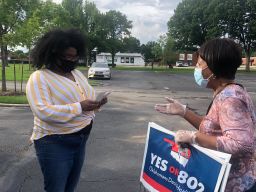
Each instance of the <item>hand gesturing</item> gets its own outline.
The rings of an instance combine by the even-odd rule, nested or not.
[[[177,115],[184,116],[186,111],[186,105],[184,105],[178,102],[178,101],[168,97],[166,97],[166,100],[169,102],[166,104],[156,104],[155,106],[155,110],[161,113],[173,115]]]

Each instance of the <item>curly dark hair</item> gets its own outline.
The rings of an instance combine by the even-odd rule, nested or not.
[[[226,38],[220,39],[222,38],[217,38],[210,40],[203,44],[198,51],[198,55],[206,62],[209,68],[214,74],[217,78],[235,79],[235,75],[237,71],[237,69],[242,63],[242,48],[236,43],[231,39]]]
[[[68,29],[66,30],[56,29],[51,31],[50,31],[45,34],[39,39],[34,48],[32,52],[33,67],[40,69],[44,67],[48,68],[49,69],[54,69],[56,64],[57,60],[62,57],[65,50],[71,47],[75,48],[77,50],[77,54],[79,58],[81,58],[85,56],[85,38],[80,31],[79,31],[75,29]]]

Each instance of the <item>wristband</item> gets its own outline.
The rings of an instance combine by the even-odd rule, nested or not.
[[[182,105],[183,110],[183,114],[182,117],[184,117],[186,113],[187,109],[187,105]]]
[[[192,139],[192,144],[197,144],[196,139],[196,133],[198,132],[193,132]]]

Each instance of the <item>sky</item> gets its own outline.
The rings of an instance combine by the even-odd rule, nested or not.
[[[177,6],[182,0],[93,0],[90,1],[95,3],[97,8],[102,12],[106,12],[110,10],[114,10],[119,11],[127,16],[127,19],[132,21],[133,27],[130,34],[140,40],[141,44],[145,44],[149,41],[156,41],[160,35],[166,34],[168,32],[167,23],[174,12],[174,10]],[[63,0],[53,0],[53,2],[59,3]]]

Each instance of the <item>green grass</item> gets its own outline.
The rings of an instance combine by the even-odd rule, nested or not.
[[[147,67],[141,66],[118,66],[116,67],[111,69],[114,70],[133,71],[149,71],[160,72],[177,73],[175,74],[184,73],[193,73],[194,69],[194,67],[175,67],[171,69],[170,69],[165,66],[154,66],[153,70],[150,66],[145,66]],[[9,81],[14,81],[14,64],[9,64],[9,67],[6,67],[6,80]],[[24,63],[23,68],[23,81],[27,81],[30,75],[33,71],[33,69],[29,70],[29,65]],[[16,75],[16,81],[21,81],[22,73],[22,64],[17,64],[15,65]],[[239,68],[238,73],[251,75],[251,74],[255,75],[256,73],[256,68],[255,66],[251,67],[250,72],[246,72],[244,66],[243,66]],[[87,67],[83,67],[79,66],[78,69],[84,71],[88,69]],[[98,85],[96,81],[89,81],[93,86]],[[2,73],[0,73],[0,80],[2,80]]]
[[[22,75],[22,64],[9,64],[9,66],[5,68],[6,76],[6,80],[9,81],[14,81],[14,68],[15,66],[16,76],[16,81],[21,81]],[[17,95],[16,96],[2,95],[0,93],[0,103],[13,104],[27,104],[28,102],[26,98],[26,96],[22,95],[23,96]],[[33,70],[29,70],[29,65],[27,64],[23,64],[23,81],[27,81],[31,73],[33,73]],[[98,82],[94,80],[89,80],[90,85],[95,86],[99,85],[99,82]],[[2,74],[0,71],[0,80],[2,80]],[[0,64],[0,68],[2,67]],[[82,68],[85,69],[85,67]]]
[[[245,70],[245,66],[240,66],[242,67],[238,68],[237,74],[250,75],[256,75],[256,66],[251,66],[250,68],[250,72],[246,72]]]
[[[27,104],[28,102],[26,96],[0,96],[0,103],[13,104]]]
[[[6,78],[7,81],[14,81],[14,64],[9,64],[9,66],[5,68]],[[29,66],[28,64],[24,64],[23,67],[23,81],[27,81],[31,73],[35,72],[34,71],[33,69],[29,70]],[[21,81],[22,75],[22,64],[17,64],[15,65],[16,77],[16,81]],[[97,86],[99,84],[98,82],[93,80],[89,80],[89,83],[93,86]],[[89,68],[85,67],[78,67],[79,70],[86,70]],[[0,80],[2,80],[2,73],[0,73]],[[0,64],[0,68],[2,67]]]
[[[151,66],[118,66],[114,68],[112,68],[112,70],[116,70],[133,71],[147,71],[160,72],[177,73],[190,73],[194,71],[194,68],[190,67],[182,67],[176,68],[176,67],[171,69],[165,66],[155,66],[154,65],[153,70]]]
[[[15,77],[14,72],[14,68],[16,73],[16,81],[21,81],[22,75],[22,64],[9,64],[8,67],[5,68],[5,73],[7,82],[8,81],[14,81]],[[33,71],[32,68],[30,71],[29,69],[29,65],[27,64],[23,64],[23,81],[29,80],[28,79],[30,75]],[[2,73],[0,73],[0,80],[2,80]],[[2,65],[0,65],[0,66],[2,70]]]
[[[147,67],[141,66],[118,66],[114,68],[112,68],[112,70],[116,70],[133,71],[148,71],[161,72],[176,73],[174,74],[185,73],[193,73],[194,71],[194,67],[175,67],[171,69],[170,69],[165,66],[160,66],[154,67],[152,70],[151,66],[145,66]],[[245,70],[245,66],[243,66],[239,68],[237,73],[240,74],[256,75],[256,66],[254,66],[250,68],[250,72],[246,72]]]
[[[118,66],[114,68],[111,69],[114,70],[135,71],[146,71],[163,72],[179,74],[180,73],[193,73],[194,69],[193,67],[175,67],[171,69],[170,69],[165,66],[154,66],[153,71],[151,67],[151,66],[144,67],[144,66],[140,67],[136,66]],[[0,103],[5,103],[22,104],[26,104],[28,103],[26,97],[27,96],[0,96]],[[9,64],[9,67],[6,67],[6,80],[9,81],[14,81],[14,64]],[[24,71],[23,80],[27,81],[30,75],[33,71],[34,70],[29,70],[29,65],[24,63],[23,68],[23,73]],[[251,71],[249,72],[245,72],[245,67],[243,66],[239,68],[238,73],[238,74],[251,75],[256,75],[256,67],[251,67]],[[21,81],[22,68],[22,64],[17,64],[15,65],[16,73],[16,79],[17,81]],[[89,80],[89,83],[93,86],[98,86],[100,82],[95,80]],[[84,71],[88,69],[87,67],[81,67],[81,66],[77,68]],[[0,73],[0,80],[2,80],[2,73]]]

